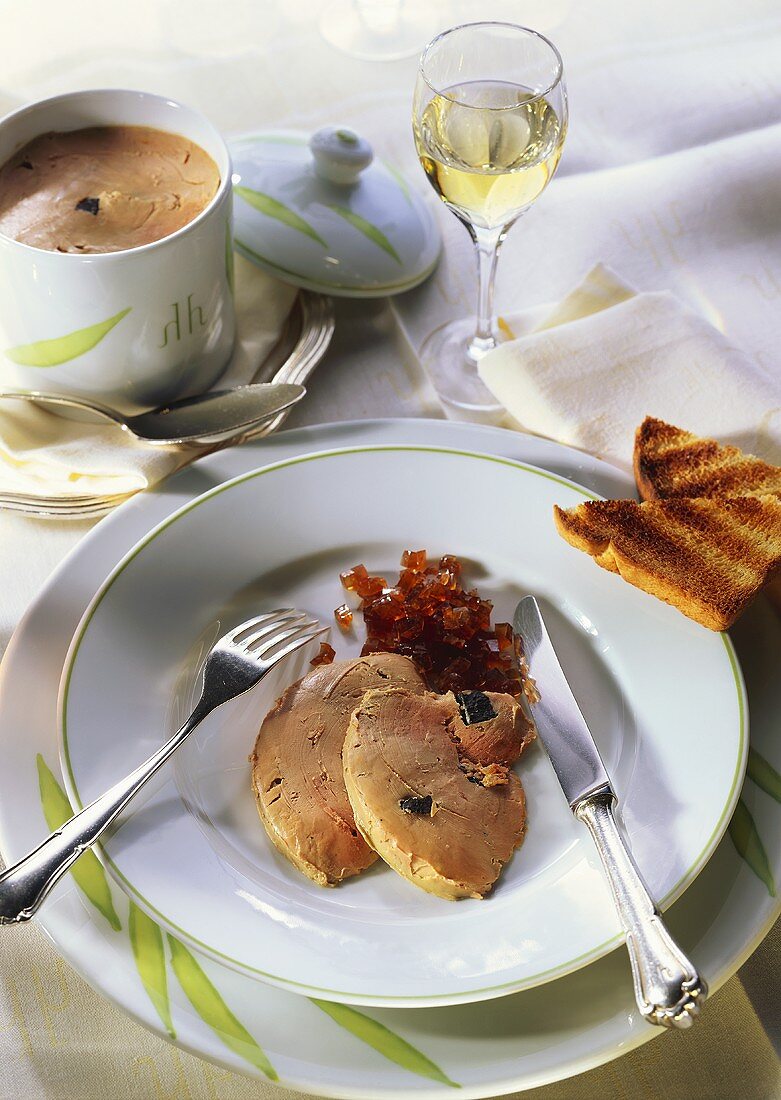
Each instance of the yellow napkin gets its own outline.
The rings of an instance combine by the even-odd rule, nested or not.
[[[781,465],[781,386],[701,316],[668,292],[637,293],[601,264],[541,322],[523,335],[524,318],[509,318],[505,326],[515,336],[485,356],[478,367],[482,380],[522,428],[588,451],[630,469],[635,428],[649,414],[696,433],[729,443]]]
[[[137,442],[130,434],[113,425],[72,421],[37,406],[8,401],[0,403],[0,491],[51,495],[93,494],[103,496],[123,495],[147,488],[198,456],[204,449],[192,446],[158,447]],[[250,383],[275,343],[297,293],[295,288],[276,280],[237,255],[236,260],[236,303],[238,326],[237,346],[228,368],[216,384],[216,389]]]

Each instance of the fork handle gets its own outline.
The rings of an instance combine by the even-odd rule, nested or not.
[[[26,856],[0,874],[0,925],[25,922],[33,916],[50,890],[59,879],[88,848],[93,845],[152,775],[156,772],[185,739],[214,708],[214,704],[207,703],[201,698],[187,722],[157,751],[132,772],[71,818]]]
[[[587,826],[598,850],[624,931],[630,959],[637,1003],[642,1015],[649,1023],[679,1029],[688,1028],[694,1022],[707,995],[707,986],[692,963],[673,939],[652,900],[617,825],[614,814],[615,797],[612,790],[603,788],[579,801],[574,807],[575,816]]]

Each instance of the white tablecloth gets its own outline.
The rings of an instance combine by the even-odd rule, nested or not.
[[[578,3],[573,0],[421,0],[440,28],[471,18],[508,18],[550,32],[565,57],[571,98],[571,126],[560,174],[538,204],[510,234],[501,259],[497,288],[498,311],[510,313],[560,299],[597,261],[606,262],[639,290],[670,289],[693,305],[770,371],[777,371],[781,342],[781,16],[773,0],[714,0]],[[130,86],[170,95],[203,110],[225,133],[272,125],[310,129],[329,121],[351,125],[365,133],[381,155],[401,165],[425,188],[412,146],[409,115],[416,60],[367,63],[336,52],[318,33],[321,0],[139,0],[130,5],[92,0],[0,0],[0,111],[46,95],[83,87]],[[97,1100],[104,1097],[227,1098],[271,1095],[271,1089],[202,1063],[150,1035],[96,995],[55,955],[36,928],[0,935],[0,1100]],[[526,1094],[544,1100],[599,1096],[766,1100],[781,1093],[778,980],[781,940],[777,930],[710,1005],[707,1019],[690,1034],[671,1036],[578,1079]],[[291,416],[290,427],[349,417],[443,415],[414,354],[433,327],[472,311],[476,277],[468,236],[450,215],[439,209],[446,242],[445,258],[430,283],[389,303],[341,303],[334,346],[311,381],[309,397]],[[49,573],[91,526],[86,522],[64,524],[0,514],[0,651]]]

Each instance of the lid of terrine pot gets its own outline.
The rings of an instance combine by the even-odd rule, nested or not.
[[[325,294],[352,297],[377,297],[401,293],[419,284],[435,269],[441,248],[440,234],[430,208],[395,168],[374,157],[371,145],[354,131],[341,127],[327,127],[310,136],[294,131],[270,131],[239,136],[229,143],[233,162],[235,247],[242,255],[285,281]]]

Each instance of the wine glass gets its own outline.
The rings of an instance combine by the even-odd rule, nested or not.
[[[477,324],[462,319],[436,330],[424,343],[420,355],[442,400],[457,408],[481,412],[500,408],[477,374],[478,360],[497,345],[493,314],[493,291],[498,252],[509,229],[546,188],[558,165],[567,128],[567,101],[562,60],[555,46],[540,33],[511,23],[481,22],[458,26],[441,33],[428,44],[421,57],[414,96],[413,127],[418,156],[432,186],[448,208],[464,223],[475,245],[478,261],[479,283]]]

